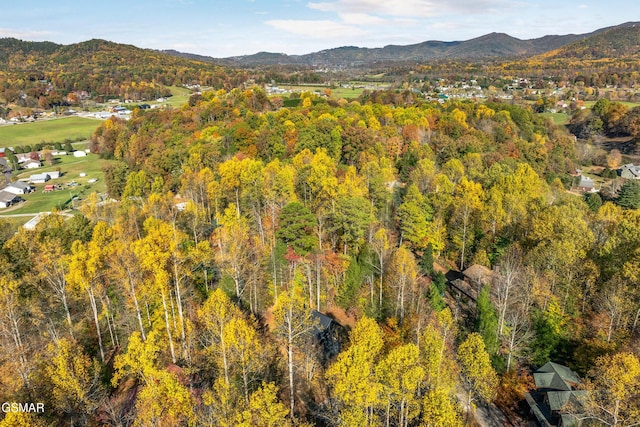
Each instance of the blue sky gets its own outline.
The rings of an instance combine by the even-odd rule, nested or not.
[[[36,41],[46,40],[67,44],[97,38],[154,49],[170,49],[218,57],[251,54],[263,51],[302,54],[340,46],[381,47],[390,44],[405,45],[430,40],[455,41],[466,40],[492,32],[501,32],[523,39],[535,38],[550,34],[584,33],[629,21],[640,21],[640,2],[633,0],[563,0],[265,0],[114,0],[97,2],[85,0],[32,0],[24,3],[17,1],[5,2],[0,9],[0,37],[13,37]]]

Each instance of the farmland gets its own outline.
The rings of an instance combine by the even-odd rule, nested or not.
[[[43,184],[36,185],[37,190],[33,193],[21,196],[26,202],[14,208],[0,212],[0,217],[4,214],[27,214],[67,208],[69,203],[74,196],[84,199],[91,192],[104,192],[106,189],[101,168],[110,162],[109,160],[99,159],[97,155],[90,154],[86,157],[77,158],[72,156],[63,156],[56,158],[56,165],[40,168],[35,172],[31,170],[20,173],[17,179],[26,178],[33,173],[44,173],[60,169],[62,175],[59,179],[51,180],[47,183],[61,185],[64,189],[45,193]],[[97,179],[97,182],[88,182],[93,179]],[[80,176],[82,172],[86,176]]]
[[[77,117],[62,118],[25,123],[0,126],[0,147],[11,147],[38,144],[44,142],[62,142],[66,140],[71,140],[88,139],[92,132],[96,129],[100,122],[96,120],[92,119]]]
[[[325,93],[326,90],[330,90],[330,97],[336,99],[344,98],[347,99],[354,99],[360,96],[366,89],[373,90],[380,90],[388,88],[388,84],[383,84],[364,82],[348,82],[350,83],[338,87],[334,87],[323,85],[281,85],[280,87],[290,92],[314,92]]]

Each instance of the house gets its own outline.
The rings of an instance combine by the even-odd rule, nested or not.
[[[0,193],[0,208],[6,208],[19,201],[19,197],[14,193],[12,193],[3,189]]]
[[[549,362],[533,373],[536,389],[525,394],[525,399],[529,405],[532,413],[542,427],[559,427],[580,426],[580,419],[575,415],[579,414],[586,396],[586,392],[576,388],[580,381],[579,376],[568,367],[553,362]]]
[[[47,173],[44,173],[40,174],[35,174],[30,176],[29,181],[35,184],[39,184],[44,183],[50,179],[50,175]]]
[[[12,183],[8,186],[3,189],[3,190],[11,193],[15,195],[27,194],[36,190],[32,186],[27,183],[21,181],[17,181]]]
[[[54,191],[56,186],[52,184],[48,184],[44,186],[44,192],[49,192]]]
[[[322,360],[326,361],[334,357],[339,353],[341,348],[340,337],[340,333],[343,327],[332,318],[318,311],[313,310],[312,315],[314,322],[314,334],[321,352]]]
[[[73,152],[74,157],[84,157],[88,154],[86,152],[81,150],[78,150]]]
[[[486,285],[491,283],[493,279],[494,273],[492,270],[479,264],[474,264],[462,272],[451,270],[445,274],[447,280],[447,284],[452,292],[459,297],[464,297],[475,302],[481,289]]]
[[[16,156],[18,163],[22,164],[28,161],[29,160],[31,160],[31,157],[29,153],[17,153]]]
[[[7,158],[1,157],[0,158],[0,173],[9,172],[12,170],[12,169],[7,161]]]
[[[582,175],[580,175],[580,181],[577,187],[578,192],[579,191],[586,192],[592,192],[596,191],[594,186],[594,182],[592,178]]]
[[[32,169],[39,168],[42,166],[41,165],[40,161],[31,159],[29,159],[22,164],[22,167],[26,169]]]
[[[4,158],[6,156],[5,149],[4,147],[0,147],[0,158]]]
[[[56,179],[60,178],[61,174],[61,172],[59,171],[50,171],[46,173],[49,175],[50,179]]]
[[[620,170],[620,175],[622,178],[629,179],[640,179],[640,166],[637,166],[631,163],[629,164],[623,165]]]

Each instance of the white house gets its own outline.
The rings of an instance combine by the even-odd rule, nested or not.
[[[13,193],[9,192],[5,190],[0,191],[0,208],[6,208],[10,206],[17,199],[17,195]]]
[[[22,166],[23,168],[30,169],[40,168],[42,166],[41,165],[40,161],[30,159],[26,161],[22,164]]]
[[[88,154],[86,152],[81,150],[78,150],[73,152],[74,157],[84,157]]]
[[[44,173],[40,174],[35,174],[30,176],[29,181],[35,184],[43,183],[47,182],[50,178],[50,175],[47,173]]]
[[[61,174],[60,171],[51,171],[46,173],[49,175],[50,179],[55,179],[60,178]]]
[[[9,192],[15,195],[26,194],[30,193],[35,189],[27,183],[21,181],[17,181],[12,183],[8,186],[6,187],[1,191],[3,191]]]

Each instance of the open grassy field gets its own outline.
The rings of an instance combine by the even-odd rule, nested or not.
[[[112,161],[98,158],[98,155],[88,154],[87,157],[78,158],[71,156],[58,156],[56,165],[44,167],[39,169],[26,171],[19,174],[17,178],[25,178],[36,173],[43,173],[60,169],[62,176],[57,179],[48,181],[47,184],[61,185],[64,189],[45,193],[43,191],[45,184],[38,184],[34,193],[20,196],[27,201],[19,207],[12,209],[0,211],[0,218],[5,214],[19,214],[36,213],[44,211],[50,211],[54,208],[61,209],[68,208],[73,196],[77,196],[82,199],[92,192],[104,192],[106,188],[101,168]],[[97,179],[97,182],[89,183],[90,179]],[[81,177],[82,172],[85,176]]]
[[[169,105],[173,107],[180,107],[188,102],[189,98],[193,92],[189,89],[183,87],[173,86],[169,87],[173,96],[167,99],[167,101],[160,104],[165,105]]]
[[[569,120],[569,115],[565,113],[541,113],[542,116],[550,118],[553,120],[554,124],[559,125],[565,125]]]
[[[640,106],[640,103],[635,102],[621,101],[613,101],[611,102],[616,102],[626,106],[630,109],[636,107]],[[591,108],[595,103],[595,101],[585,101],[584,105],[586,106],[584,107]]]
[[[338,99],[342,98],[347,99],[354,99],[360,96],[365,89],[365,87],[374,89],[377,88],[383,89],[388,87],[388,85],[366,82],[353,82],[349,84],[353,87],[334,87],[332,88],[325,85],[284,85],[278,86],[292,92],[318,92],[323,93],[327,89],[331,89],[331,98]]]
[[[81,138],[88,138],[101,122],[97,120],[78,117],[68,117],[56,119],[37,121],[35,122],[0,126],[0,147],[11,147],[29,145],[40,143],[44,141],[49,142],[62,142],[67,139],[74,140]]]

